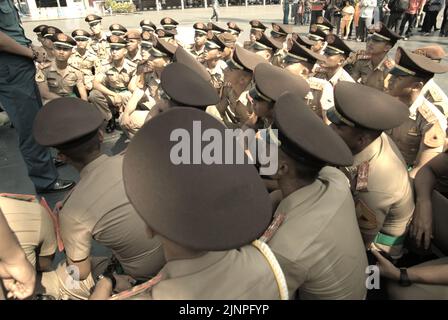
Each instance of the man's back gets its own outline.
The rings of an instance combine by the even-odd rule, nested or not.
[[[42,256],[52,256],[56,251],[57,244],[55,232],[53,224],[49,214],[41,205],[35,202],[30,202],[13,199],[5,197],[0,197],[0,207],[11,229],[15,234],[30,263],[35,266],[38,261],[37,255]]]
[[[157,239],[149,239],[146,233],[145,225],[130,203],[125,193],[122,175],[122,167],[123,155],[110,157],[103,155],[87,165],[81,172],[81,180],[65,203],[61,213],[61,229],[62,235],[68,258],[77,261],[85,259],[90,253],[90,244],[92,238],[113,251],[126,273],[137,279],[146,279],[158,272],[164,263],[164,259],[161,245]]]
[[[353,200],[345,176],[337,169],[325,166],[320,172],[319,177],[315,182],[294,192],[284,199],[277,208],[277,212],[286,214],[286,218],[269,243],[283,269],[288,285],[290,297],[294,297],[297,288],[302,299],[364,299],[366,295],[365,278],[365,272],[367,265],[367,258],[357,223]]]

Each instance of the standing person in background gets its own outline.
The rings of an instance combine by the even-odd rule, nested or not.
[[[350,26],[352,22],[355,10],[350,1],[346,0],[345,5],[342,10],[342,17],[340,29],[340,36],[345,40],[347,40],[349,31],[350,30]]]
[[[358,37],[358,29],[360,14],[360,2],[359,0],[355,0],[354,3],[355,12],[354,13],[353,22],[351,25],[350,31],[348,39],[351,39],[352,37],[353,29],[355,32],[355,39],[359,38]]]
[[[387,27],[392,30],[396,33],[400,32],[398,31],[406,9],[403,4],[403,0],[390,0],[388,6],[390,10],[390,16],[388,22]]]
[[[422,28],[423,35],[425,36],[429,36],[432,31],[432,28],[436,29],[436,27],[437,17],[442,8],[442,0],[429,0],[428,3],[427,12],[426,12]]]
[[[304,24],[306,25],[310,24],[311,9],[311,5],[310,0],[304,0]]]
[[[372,24],[373,14],[375,8],[377,3],[377,0],[361,0],[360,3],[360,18],[358,26],[359,31],[358,32],[358,36],[357,41],[360,42],[365,42],[367,37],[367,30],[370,26]]]
[[[38,111],[42,106],[41,99],[35,79],[36,68],[34,62],[45,62],[46,54],[44,49],[35,49],[31,46],[31,42],[25,35],[12,0],[0,0],[0,103],[10,118],[17,131],[20,149],[28,170],[28,174],[38,193],[65,191],[73,187],[75,182],[59,180],[57,171],[53,162],[49,149],[37,145],[31,133],[34,119]]]
[[[297,22],[295,22],[296,26],[297,24],[304,25],[305,23],[305,18],[304,14],[305,10],[305,1],[303,0],[299,0],[298,3],[296,16],[297,18]]]
[[[445,1],[445,6],[443,14],[443,20],[440,32],[440,37],[447,37],[448,35],[448,25],[447,21],[448,17],[448,1],[446,0]]]
[[[298,5],[299,0],[293,0],[291,11],[291,19],[293,20],[295,25],[297,25],[298,19],[297,15]]]
[[[338,35],[339,35],[341,31],[340,30],[341,23],[342,13],[341,11],[345,4],[345,1],[343,0],[335,0],[333,10],[333,14],[331,20],[332,24],[336,27],[336,31]]]
[[[390,15],[390,9],[388,5],[389,4],[389,0],[383,0],[383,4],[381,18],[381,22],[383,22],[383,24],[387,26],[388,24],[389,19]]]
[[[410,0],[408,9],[405,11],[403,19],[400,26],[400,36],[402,36],[406,25],[406,23],[408,23],[408,27],[404,36],[404,40],[407,41],[412,34],[413,28],[415,25],[418,13],[421,11],[425,3],[425,0]]]
[[[210,21],[212,21],[214,17],[216,20],[216,22],[218,22],[219,16],[219,0],[212,0],[213,2],[212,8],[213,10],[213,14],[211,18],[210,17]]]
[[[283,0],[283,24],[288,24],[289,22],[290,5],[292,2],[292,0]]]
[[[324,4],[325,6],[325,1],[317,0],[310,0],[311,12],[311,18],[310,25],[312,25],[316,23],[318,17],[321,16],[322,16],[323,12]]]

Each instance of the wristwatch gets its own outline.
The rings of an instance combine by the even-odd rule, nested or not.
[[[408,287],[408,286],[412,285],[412,283],[409,278],[407,271],[407,268],[400,268],[400,276],[399,285],[404,287]]]
[[[112,284],[112,290],[113,292],[116,286],[116,280],[112,273],[103,273],[98,276],[96,280],[96,283],[105,278],[110,279],[110,280]]]

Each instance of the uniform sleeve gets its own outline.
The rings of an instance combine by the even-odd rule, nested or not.
[[[322,93],[321,100],[320,99],[322,109],[326,111],[333,107],[334,107],[334,103],[333,88],[329,82],[325,82]]]
[[[50,217],[48,212],[43,208],[41,210],[41,218],[40,243],[40,247],[39,256],[48,256],[52,255],[56,252],[57,244],[54,225]]]
[[[287,259],[281,255],[276,253],[275,256],[281,267],[285,276],[288,288],[288,292],[290,297],[290,299],[294,299],[297,292],[306,280],[308,273],[308,269],[295,261],[291,261]]]
[[[89,229],[82,223],[73,218],[74,214],[72,212],[68,212],[63,210],[60,216],[60,223],[61,235],[65,248],[66,254],[71,260],[75,261],[79,261],[83,260],[89,256],[91,247],[92,235],[92,231]]]
[[[76,71],[77,81],[76,80],[76,85],[83,85],[84,83],[84,77],[82,72],[80,71]]]
[[[351,77],[352,77],[355,82],[359,82],[358,81],[361,77],[359,62],[355,62],[352,66],[352,67],[349,73]]]
[[[360,192],[355,202],[357,219],[361,232],[366,243],[371,242],[379,231],[381,230],[392,205],[392,195],[376,191],[371,191],[367,192]]]

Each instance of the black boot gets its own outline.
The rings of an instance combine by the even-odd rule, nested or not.
[[[107,125],[105,131],[106,129],[106,133],[110,133],[114,132],[116,127],[115,119],[113,116],[111,120],[110,119]]]

